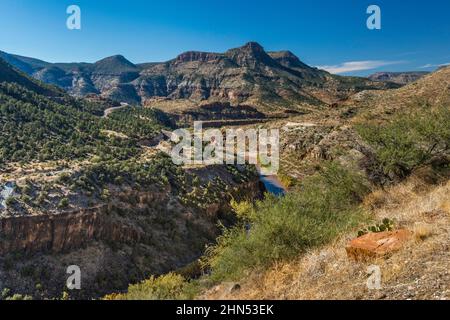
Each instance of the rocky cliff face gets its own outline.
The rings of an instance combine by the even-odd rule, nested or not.
[[[96,207],[85,209],[75,212],[64,212],[60,214],[52,215],[8,217],[0,219],[0,255],[4,255],[16,252],[22,252],[26,254],[33,254],[47,252],[54,254],[68,252],[72,250],[81,248],[93,241],[108,241],[120,243],[135,243],[140,241],[144,237],[143,230],[131,224],[116,219],[111,216],[115,208],[107,205],[102,205]]]
[[[219,60],[221,56],[220,54],[204,52],[193,51],[189,51],[181,54],[175,59],[175,63],[177,64],[192,62],[196,61],[201,62],[211,62]]]
[[[289,51],[267,53],[259,43],[250,42],[243,46],[220,53],[198,52],[194,51],[186,52],[167,62],[135,65],[122,56],[109,57],[92,64],[81,63],[75,64],[51,64],[38,60],[2,53],[2,57],[17,68],[45,82],[59,86],[75,96],[84,96],[90,94],[98,94],[117,101],[135,104],[145,104],[150,98],[163,97],[169,99],[188,99],[196,101],[212,100],[236,104],[247,103],[267,110],[280,109],[296,109],[306,104],[316,106],[327,104],[351,93],[365,89],[377,89],[386,87],[383,83],[376,83],[360,78],[352,78],[351,82],[346,78],[331,75],[325,71],[310,67]]]
[[[134,198],[139,200],[131,210],[125,201],[122,206],[105,204],[72,212],[63,212],[59,214],[50,215],[5,217],[0,219],[0,256],[16,252],[22,252],[26,254],[33,254],[47,252],[56,254],[69,252],[87,245],[93,241],[102,241],[129,244],[133,244],[145,241],[149,235],[140,223],[131,219],[121,219],[117,212],[129,210],[134,211],[146,211],[157,203],[162,207],[171,201],[167,194],[141,193],[130,193],[117,196],[124,201]],[[259,181],[252,181],[241,185],[236,189],[235,196],[241,193],[239,197],[260,198],[264,189]],[[204,213],[211,224],[219,218],[219,212],[228,210],[228,197],[223,200],[208,206]],[[180,208],[180,204],[172,203],[176,212]],[[157,215],[161,212],[153,212],[152,215]],[[215,229],[213,224],[210,228]]]
[[[230,196],[225,193],[214,202],[201,209],[183,204],[169,190],[162,192],[139,192],[131,190],[114,196],[114,201],[88,208],[55,214],[45,214],[33,216],[11,216],[0,219],[0,289],[9,288],[19,293],[23,292],[46,296],[59,296],[67,277],[64,269],[73,264],[80,266],[83,278],[83,289],[75,294],[80,298],[100,296],[118,288],[125,289],[130,282],[136,282],[152,274],[160,274],[185,266],[199,257],[203,252],[206,244],[212,243],[219,234],[218,221],[227,224],[232,222],[229,205]],[[230,184],[231,194],[237,199],[252,199],[261,197],[264,189],[258,178],[244,182]],[[218,168],[214,170],[199,170],[197,174],[208,180],[223,175],[225,171]],[[43,292],[35,291],[36,280],[44,287]],[[112,280],[105,284],[99,277]],[[52,273],[50,277],[45,276],[47,272]]]

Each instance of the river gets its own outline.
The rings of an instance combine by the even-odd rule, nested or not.
[[[270,176],[260,175],[260,179],[264,184],[268,192],[278,197],[280,197],[284,196],[287,192],[286,188],[282,185],[281,181],[279,180],[277,176],[273,175]]]
[[[286,187],[284,186],[280,180],[277,175],[264,175],[261,168],[259,164],[255,166],[257,167],[256,168],[260,178],[260,180],[264,185],[267,191],[272,194],[278,197],[281,197],[285,195],[288,191]]]

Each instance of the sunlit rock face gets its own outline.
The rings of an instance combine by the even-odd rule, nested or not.
[[[244,103],[259,107],[267,111],[280,109],[296,109],[304,105],[320,106],[331,103],[359,90],[385,88],[386,84],[382,82],[375,82],[362,78],[346,80],[342,77],[332,75],[325,71],[308,66],[290,51],[266,52],[262,46],[255,42],[250,42],[241,47],[232,49],[222,53],[188,51],[167,62],[134,64],[121,55],[109,57],[92,64],[86,63],[59,63],[53,64],[38,60],[2,53],[0,56],[20,70],[44,82],[61,87],[72,95],[80,97],[92,94],[97,94],[116,101],[134,104],[143,104],[150,99],[161,97],[173,100],[188,99],[192,101],[227,102],[234,104]]]

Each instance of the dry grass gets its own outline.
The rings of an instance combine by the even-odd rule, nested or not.
[[[450,67],[446,67],[426,76],[415,82],[395,90],[364,91],[352,97],[344,103],[345,105],[355,107],[359,109],[358,113],[351,121],[357,123],[362,120],[371,119],[378,122],[391,118],[391,115],[401,110],[409,108],[413,105],[422,104],[433,107],[439,105],[448,105],[450,102]]]
[[[415,238],[419,241],[423,241],[428,238],[434,234],[433,225],[423,222],[416,222],[413,227],[413,231]]]
[[[450,215],[450,200],[448,199],[446,200],[444,200],[439,207],[439,209],[443,211],[445,214]]]
[[[426,186],[416,178],[384,191],[376,191],[367,197],[365,203],[377,220],[387,217],[394,220],[398,226],[412,230],[416,240],[409,243],[399,252],[388,258],[366,263],[351,262],[346,256],[345,247],[347,243],[356,234],[350,234],[323,248],[313,250],[294,261],[278,264],[263,273],[255,272],[240,283],[241,290],[231,292],[226,285],[218,286],[205,293],[202,298],[215,299],[346,299],[450,299],[450,223],[449,204],[450,182],[437,186]],[[382,274],[382,290],[369,290],[366,285],[368,277],[367,270],[370,264],[380,266]]]

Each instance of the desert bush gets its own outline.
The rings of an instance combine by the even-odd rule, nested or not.
[[[288,189],[294,186],[296,182],[294,178],[288,175],[284,174],[279,174],[278,176],[283,186]]]
[[[27,184],[21,189],[23,190],[21,190],[23,194],[28,195],[30,195],[31,191],[32,193],[32,189],[31,185]]]
[[[71,177],[69,173],[63,173],[59,176],[58,181],[64,184],[69,182]]]
[[[1,295],[0,293],[1,299],[6,299],[10,294],[11,290],[8,288],[4,288],[1,293]]]
[[[215,246],[209,248],[203,261],[204,265],[211,269],[211,282],[217,282],[225,280],[238,280],[247,271],[253,268],[264,267],[278,260],[287,259],[294,257],[312,247],[324,244],[344,232],[356,227],[359,223],[366,220],[367,216],[358,206],[364,195],[368,192],[368,188],[363,178],[331,162],[319,174],[304,180],[300,187],[301,192],[288,194],[282,198],[270,196],[251,207],[247,205],[239,206],[239,210],[245,210],[249,212],[240,212],[240,216],[245,217],[245,222],[225,231]]]
[[[8,197],[5,201],[5,203],[8,207],[13,206],[17,203],[17,199],[16,198],[11,196],[12,197]]]
[[[32,300],[32,297],[28,295],[14,294],[13,296],[9,297],[8,297],[4,300],[19,301],[23,301],[21,300],[25,301]]]
[[[62,198],[59,203],[58,206],[60,208],[67,208],[69,205],[69,199],[65,198]]]
[[[383,173],[392,178],[397,177],[403,178],[410,174],[414,169],[424,164],[434,157],[439,155],[448,154],[450,146],[450,108],[447,106],[440,106],[434,109],[426,108],[416,108],[408,112],[397,115],[391,122],[384,124],[369,124],[365,123],[356,126],[359,133],[375,150],[377,163]]]
[[[160,277],[153,277],[138,284],[132,285],[128,288],[128,293],[124,294],[115,294],[105,297],[106,300],[178,300],[193,299],[196,293],[196,290],[194,285],[187,281],[180,275],[170,273]]]

